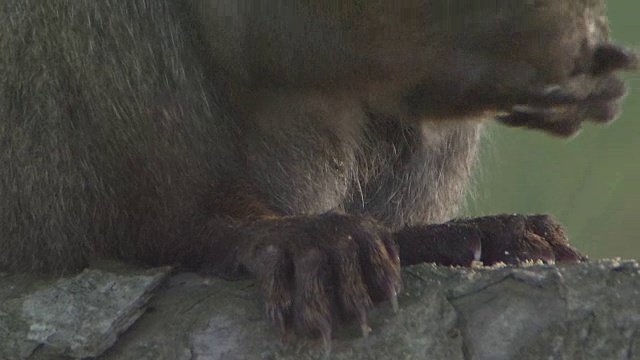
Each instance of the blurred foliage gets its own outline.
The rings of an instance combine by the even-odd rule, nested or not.
[[[574,245],[592,258],[617,257],[640,259],[640,150],[640,72],[625,74],[630,88],[629,96],[624,100],[622,117],[608,126],[587,125],[577,137],[567,140],[551,137],[542,133],[493,125],[489,129],[482,156],[483,165],[479,172],[477,188],[469,204],[469,213],[476,215],[496,213],[550,213],[566,226],[571,241]],[[608,11],[613,39],[640,52],[640,2],[626,1],[608,1]]]

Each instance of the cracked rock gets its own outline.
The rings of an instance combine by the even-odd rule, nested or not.
[[[591,263],[555,266],[537,264],[521,267],[471,268],[446,268],[429,265],[414,266],[404,270],[405,289],[400,299],[400,310],[394,314],[388,304],[378,304],[370,318],[371,335],[363,339],[356,324],[346,324],[335,334],[330,359],[537,359],[640,359],[640,265],[634,261],[605,260]],[[115,273],[108,270],[89,270],[77,276],[56,281],[16,276],[0,276],[0,359],[73,359],[87,357],[102,359],[317,359],[325,355],[310,339],[288,339],[283,343],[265,320],[257,286],[250,280],[232,282],[185,273],[174,274],[159,288],[169,269],[144,270],[128,270]]]

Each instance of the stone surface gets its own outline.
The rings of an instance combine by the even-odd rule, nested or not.
[[[370,317],[371,335],[363,339],[355,325],[345,323],[337,333],[332,345],[331,359],[604,359],[640,359],[640,265],[633,261],[604,261],[562,266],[534,265],[518,267],[477,268],[469,269],[436,267],[429,264],[404,269],[405,290],[400,298],[400,309],[394,314],[388,304],[379,304]],[[111,272],[107,270],[89,270],[75,277],[58,281],[12,276],[0,277],[0,359],[44,359],[94,357],[115,340],[113,347],[100,355],[98,359],[313,359],[326,357],[325,350],[314,341],[290,338],[282,342],[264,318],[257,288],[251,280],[233,282],[186,273],[172,275],[147,303],[148,297],[167,273],[167,268],[145,271]],[[126,331],[122,331],[137,319]]]
[[[75,358],[95,357],[103,353],[117,341],[119,335],[125,331],[144,313],[145,307],[155,289],[161,284],[168,273],[168,267],[149,270],[134,270],[119,266],[106,269],[88,269],[73,277],[49,280],[22,275],[6,276],[0,278],[0,359],[45,359],[62,357]]]

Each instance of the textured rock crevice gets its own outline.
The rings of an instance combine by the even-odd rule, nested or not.
[[[544,265],[470,269],[436,267],[428,264],[404,269],[405,290],[400,298],[400,309],[394,314],[388,304],[379,304],[370,316],[371,335],[363,339],[354,324],[345,324],[336,334],[331,351],[331,359],[543,359],[640,359],[640,265],[636,262],[607,260],[559,267]],[[190,273],[171,274],[168,268],[140,270],[119,266],[92,268],[76,276],[60,279],[44,279],[22,275],[0,276],[0,359],[70,359],[89,358],[112,359],[309,359],[321,357],[324,353],[309,340],[290,341],[284,346],[264,318],[258,288],[251,280],[231,282],[215,278],[206,278]]]

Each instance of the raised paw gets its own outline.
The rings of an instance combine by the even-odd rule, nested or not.
[[[587,259],[568,243],[561,225],[547,215],[497,215],[468,219],[458,219],[444,224],[409,227],[399,231],[394,235],[399,246],[400,257],[403,265],[431,262],[443,265],[469,266],[475,261],[480,261],[487,266],[498,263],[516,264],[528,261],[542,261],[546,263],[583,261]]]
[[[508,102],[512,104],[502,108],[507,114],[496,117],[498,121],[509,126],[524,127],[542,130],[555,135],[564,136],[570,136],[578,132],[585,121],[604,123],[614,120],[619,112],[619,101],[626,93],[625,83],[613,73],[620,70],[634,70],[638,68],[639,60],[636,54],[625,48],[609,44],[605,44],[595,49],[589,67],[582,72],[576,74],[561,84],[531,87],[522,91],[515,91]]]
[[[267,316],[284,334],[296,330],[315,336],[319,336],[325,346],[329,346],[333,327],[340,318],[356,318],[364,334],[368,333],[367,313],[374,301],[389,300],[397,307],[397,294],[401,289],[400,263],[397,248],[390,234],[375,222],[367,219],[339,214],[325,214],[319,216],[261,220],[248,227],[248,246],[240,259],[260,281],[265,299]]]

